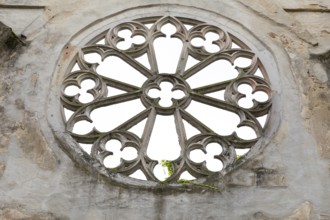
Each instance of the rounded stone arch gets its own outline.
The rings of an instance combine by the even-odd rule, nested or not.
[[[79,47],[85,45],[95,37],[112,27],[124,22],[130,21],[147,17],[164,16],[174,16],[197,20],[206,22],[211,25],[219,27],[231,34],[234,39],[242,41],[249,48],[253,51],[260,60],[263,68],[267,71],[272,90],[277,92],[272,92],[272,107],[270,111],[268,121],[263,134],[247,156],[235,163],[235,166],[230,166],[223,172],[216,177],[212,176],[212,182],[218,184],[222,184],[221,180],[222,176],[232,172],[235,169],[240,169],[249,160],[260,154],[265,147],[269,144],[279,125],[281,104],[279,95],[281,90],[279,79],[277,64],[269,48],[261,39],[256,37],[253,31],[247,29],[239,22],[207,10],[175,5],[155,5],[148,7],[141,7],[129,9],[117,14],[93,22],[73,36],[69,42],[63,49],[62,53],[59,57],[59,61],[54,76],[52,84],[53,86],[49,93],[48,116],[50,125],[56,137],[64,151],[78,164],[93,173],[101,174],[107,180],[116,184],[142,188],[176,188],[182,185],[176,183],[166,184],[161,186],[155,182],[138,180],[111,173],[96,160],[89,157],[77,144],[66,130],[60,110],[60,98],[61,84],[65,77],[66,69],[73,67],[72,59],[76,56]],[[205,184],[210,180],[203,178],[198,180]]]

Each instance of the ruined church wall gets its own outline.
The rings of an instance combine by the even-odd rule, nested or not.
[[[323,220],[330,219],[330,30],[330,2],[325,0],[297,0],[293,1],[251,0],[178,1],[166,0],[106,1],[98,0],[94,1],[80,0],[57,1],[32,0],[26,1],[0,0],[0,50],[0,219],[199,219],[302,219]],[[274,115],[271,121],[264,151],[235,170],[218,183],[219,192],[206,189],[191,191],[140,189],[111,184],[97,174],[93,174],[73,161],[61,147],[62,143],[56,137],[56,132],[60,132],[62,122],[56,117],[61,107],[54,105],[60,97],[54,96],[62,81],[61,66],[67,56],[71,56],[68,43],[80,34],[107,19],[113,21],[133,17],[145,11],[152,13],[158,12],[188,14],[201,18],[207,18],[233,30],[237,35],[252,45],[269,72],[275,99],[273,105]]]

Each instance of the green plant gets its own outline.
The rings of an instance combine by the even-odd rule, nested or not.
[[[177,182],[182,184],[186,187],[190,184],[195,185],[201,187],[205,187],[212,190],[219,191],[219,188],[215,186],[207,184],[199,183],[194,181],[183,179],[178,179]],[[161,164],[162,168],[163,167],[168,170],[167,171],[168,176],[165,180],[170,177],[173,173],[173,166],[171,161],[167,160],[161,160],[160,164]]]
[[[173,172],[173,169],[172,162],[168,160],[161,160],[161,163],[162,167],[166,168],[167,170],[168,177],[167,178],[171,176],[172,176]]]
[[[217,191],[219,191],[219,188],[215,186],[207,184],[200,183],[193,181],[184,179],[180,179],[176,181],[178,182],[176,183],[180,183],[187,187],[188,183],[189,184],[195,185],[201,187],[205,187],[212,190]]]

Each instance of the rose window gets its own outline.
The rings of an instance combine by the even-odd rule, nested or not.
[[[89,156],[90,160],[95,160],[110,173],[148,181],[173,183],[183,179],[193,180],[218,174],[224,174],[245,158],[264,134],[264,126],[270,113],[271,103],[271,90],[265,70],[257,56],[243,42],[219,27],[195,20],[170,16],[143,18],[119,24],[102,33],[80,48],[65,76],[62,89],[61,100],[67,131],[79,145]]]

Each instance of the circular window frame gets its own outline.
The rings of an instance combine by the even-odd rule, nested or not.
[[[66,70],[71,68],[74,64],[72,61],[76,54],[79,47],[83,47],[95,37],[118,24],[145,17],[160,16],[175,16],[207,22],[208,24],[216,26],[236,37],[238,41],[242,40],[260,60],[263,66],[267,71],[273,91],[279,91],[276,93],[272,92],[272,105],[263,134],[249,152],[242,160],[237,161],[233,167],[228,167],[222,172],[212,176],[212,182],[216,182],[223,183],[223,177],[234,170],[239,168],[247,161],[258,155],[269,144],[279,125],[280,117],[280,113],[278,109],[280,109],[279,93],[280,89],[279,84],[279,80],[275,61],[271,54],[268,50],[269,48],[253,35],[254,34],[239,24],[229,19],[215,13],[207,12],[201,9],[191,8],[191,13],[182,13],[182,11],[188,11],[187,7],[169,6],[166,11],[160,12],[162,8],[161,5],[147,8],[131,9],[126,11],[104,19],[100,22],[94,22],[74,36],[63,50],[60,56],[59,63],[56,70],[56,74],[53,80],[54,83],[49,95],[48,118],[52,129],[63,150],[79,165],[93,174],[101,175],[106,180],[118,185],[144,189],[151,189],[180,188],[181,183],[169,183],[165,184],[157,182],[135,179],[119,174],[112,173],[96,160],[92,158],[78,146],[78,144],[65,129],[65,124],[62,116],[58,109],[60,105],[59,100],[62,82],[66,74]],[[198,178],[198,182],[205,183],[211,181],[210,178]]]

